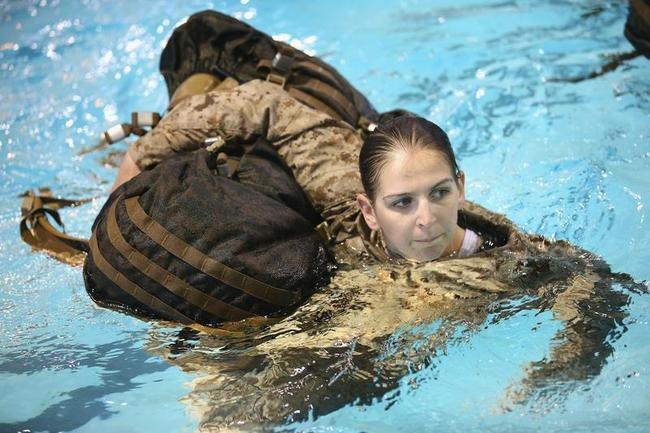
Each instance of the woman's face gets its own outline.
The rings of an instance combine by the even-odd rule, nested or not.
[[[429,149],[417,149],[408,151],[400,150],[392,153],[379,176],[377,194],[373,205],[363,194],[358,197],[358,201],[368,226],[372,229],[381,231],[387,247],[390,251],[406,258],[422,261],[430,261],[450,254],[461,246],[464,232],[457,224],[457,214],[464,201],[464,177],[462,173],[456,176],[442,153]]]

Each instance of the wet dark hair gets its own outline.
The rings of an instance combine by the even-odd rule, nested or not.
[[[447,161],[456,177],[460,171],[447,134],[436,124],[424,118],[409,114],[404,114],[392,118],[382,123],[365,139],[359,155],[359,167],[362,183],[366,194],[370,201],[374,202],[377,192],[379,177],[389,159],[391,153],[398,150],[410,151],[416,149],[430,149],[441,153]]]

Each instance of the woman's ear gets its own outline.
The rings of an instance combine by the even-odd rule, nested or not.
[[[360,209],[369,228],[376,231],[379,230],[379,225],[378,225],[373,206],[369,199],[363,194],[357,194],[357,203]]]

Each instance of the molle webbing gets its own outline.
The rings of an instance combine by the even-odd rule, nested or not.
[[[137,196],[123,200],[128,220],[163,249],[187,264],[199,270],[205,274],[221,282],[269,304],[282,307],[288,307],[300,302],[300,294],[274,287],[246,275],[211,258],[174,235],[149,216],[140,205]],[[116,205],[122,201],[119,197],[110,207],[107,214],[106,225],[108,240],[111,244],[134,268],[172,293],[211,315],[227,321],[236,321],[256,315],[209,295],[166,270],[132,247],[123,237],[116,218]],[[193,320],[148,292],[117,270],[105,260],[98,246],[95,233],[90,244],[91,253],[99,270],[124,291],[152,310],[164,312],[168,316],[183,323]]]
[[[339,80],[324,68],[314,62],[309,60],[296,62],[295,71],[304,71],[317,78],[310,78],[303,84],[293,86],[297,88],[305,90],[312,89],[317,94],[328,101],[328,103],[336,108],[340,112],[344,114],[343,119],[353,119],[357,118],[359,114],[353,102],[339,90],[346,87]]]
[[[170,291],[177,296],[186,300],[197,307],[211,314],[229,321],[235,321],[252,316],[250,312],[237,308],[218,299],[207,295],[202,291],[192,286],[149,259],[130,245],[124,238],[119,229],[116,217],[116,201],[111,205],[107,218],[107,234],[112,245],[136,268],[145,275]],[[149,303],[143,301],[143,296],[133,296],[146,305],[153,308]],[[102,269],[107,276],[126,291],[120,284]],[[101,252],[93,250],[93,255]],[[144,297],[144,301],[152,299]],[[100,263],[96,264],[101,269]],[[118,272],[114,271],[113,276]]]
[[[147,307],[157,311],[163,312],[169,318],[184,324],[192,324],[194,321],[175,309],[146,291],[112,266],[103,256],[98,246],[96,237],[93,235],[90,239],[90,252],[94,262],[98,269],[108,278],[125,292]]]
[[[273,305],[285,307],[294,305],[300,301],[300,295],[296,293],[271,286],[263,282],[248,276],[211,258],[174,235],[157,222],[147,215],[138,202],[136,196],[125,200],[126,210],[133,223],[153,240],[170,253],[199,270],[212,277],[232,287],[239,289],[252,296]]]

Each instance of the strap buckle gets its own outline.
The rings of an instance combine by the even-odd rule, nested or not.
[[[283,88],[284,88],[285,83],[286,81],[286,77],[282,75],[274,73],[275,72],[270,72],[267,76],[266,81],[276,84]]]
[[[283,54],[282,52],[278,51],[275,55],[271,62],[271,69],[267,75],[266,80],[270,82],[278,85],[284,87],[286,79],[295,60],[292,56]]]

